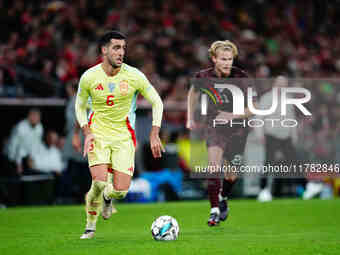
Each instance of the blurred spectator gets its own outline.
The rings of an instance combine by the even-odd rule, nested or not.
[[[42,143],[38,149],[37,153],[30,155],[31,160],[32,160],[31,164],[31,168],[41,173],[52,173],[58,176],[61,176],[63,168],[63,165],[61,152],[57,146],[59,142],[59,137],[56,131],[52,130],[48,130],[45,136],[44,143]]]
[[[10,161],[16,164],[16,170],[17,174],[21,175],[24,169],[23,163],[23,159],[30,156],[31,157],[39,155],[39,151],[42,145],[43,128],[41,122],[41,115],[40,110],[36,108],[32,108],[29,112],[27,118],[19,122],[13,129],[5,149],[5,153]]]
[[[63,164],[61,151],[58,147],[59,141],[59,136],[56,131],[52,130],[48,130],[44,136],[44,141],[39,147],[37,152],[33,154],[26,158],[27,162],[27,166],[22,173],[25,175],[46,175],[46,179],[43,180],[46,184],[52,181],[50,188],[51,194],[48,198],[48,203],[52,203],[56,201],[60,198],[63,187],[61,182],[63,173]]]

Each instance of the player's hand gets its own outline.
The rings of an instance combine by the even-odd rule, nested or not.
[[[93,150],[94,140],[95,138],[93,134],[92,133],[88,133],[85,137],[84,147],[83,156],[83,157],[87,157],[86,156],[91,150]]]
[[[152,152],[154,158],[160,158],[162,156],[162,152],[165,152],[165,150],[158,135],[156,136],[150,136],[150,144]]]
[[[81,153],[81,139],[79,133],[74,133],[74,134],[72,138],[72,145],[75,151],[79,153]]]
[[[159,127],[153,126],[151,131],[150,134],[150,144],[152,153],[154,158],[159,158],[162,156],[162,152],[165,152],[165,150],[159,137]]]

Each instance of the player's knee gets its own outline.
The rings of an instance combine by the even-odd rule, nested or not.
[[[104,194],[109,198],[119,199],[123,199],[125,198],[127,193],[128,193],[128,190],[118,189],[112,185],[107,185],[106,190],[105,188]]]
[[[93,181],[93,184],[95,188],[101,191],[105,188],[106,184],[106,182],[104,181]]]
[[[113,195],[114,198],[117,199],[124,199],[126,196],[128,192],[128,190],[114,190]]]
[[[90,191],[92,194],[93,192],[95,196],[99,195],[104,189],[106,185],[106,182],[94,180],[93,179]]]

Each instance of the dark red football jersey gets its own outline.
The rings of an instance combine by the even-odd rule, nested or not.
[[[253,86],[254,83],[247,73],[241,69],[236,67],[232,67],[230,75],[224,78],[218,78],[214,68],[209,68],[196,73],[192,82],[193,87],[202,94],[207,94],[208,101],[207,108],[207,114],[204,116],[201,111],[195,113],[195,120],[200,122],[204,132],[203,132],[208,146],[218,146],[224,149],[225,156],[228,160],[232,160],[234,154],[242,154],[249,129],[247,126],[239,125],[234,125],[231,127],[227,124],[214,127],[213,124],[219,111],[233,112],[233,105],[234,99],[232,94],[229,89],[217,86],[219,84],[223,84],[234,85],[242,91],[244,96],[244,109],[247,109],[247,100],[248,88]],[[248,121],[243,119],[234,119],[233,121],[239,122]],[[255,96],[253,100],[257,100]]]
[[[253,86],[253,83],[246,72],[241,69],[237,67],[232,67],[231,72],[229,76],[225,78],[218,78],[214,68],[210,68],[206,69],[200,71],[195,74],[195,78],[199,78],[193,81],[195,89],[200,91],[202,93],[206,93],[208,96],[208,104],[207,115],[208,119],[215,118],[219,111],[233,112],[233,105],[234,99],[230,90],[223,88],[216,88],[216,84],[221,84],[223,83],[233,85],[239,88],[243,92],[244,98],[244,108],[247,108],[247,100],[248,88]],[[252,100],[257,100],[255,95]]]

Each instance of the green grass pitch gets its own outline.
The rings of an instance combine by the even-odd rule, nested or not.
[[[80,255],[117,254],[121,255],[184,254],[290,254],[298,255],[303,254],[340,254],[340,203],[339,199],[327,201],[315,200],[310,201],[292,200],[276,200],[271,203],[259,203],[254,200],[235,200],[230,202],[231,210],[229,219],[218,227],[209,228],[206,223],[208,215],[208,201],[149,204],[117,204],[118,212],[109,221],[103,221],[100,217],[97,227],[97,232],[95,238],[91,240],[80,240],[79,238],[84,229],[85,213],[82,206],[64,206],[13,208],[0,210],[0,255],[8,255],[53,254],[62,255]],[[178,220],[180,227],[179,240],[168,242],[158,242],[153,240],[150,231],[150,227],[153,220],[160,215],[171,215]]]

